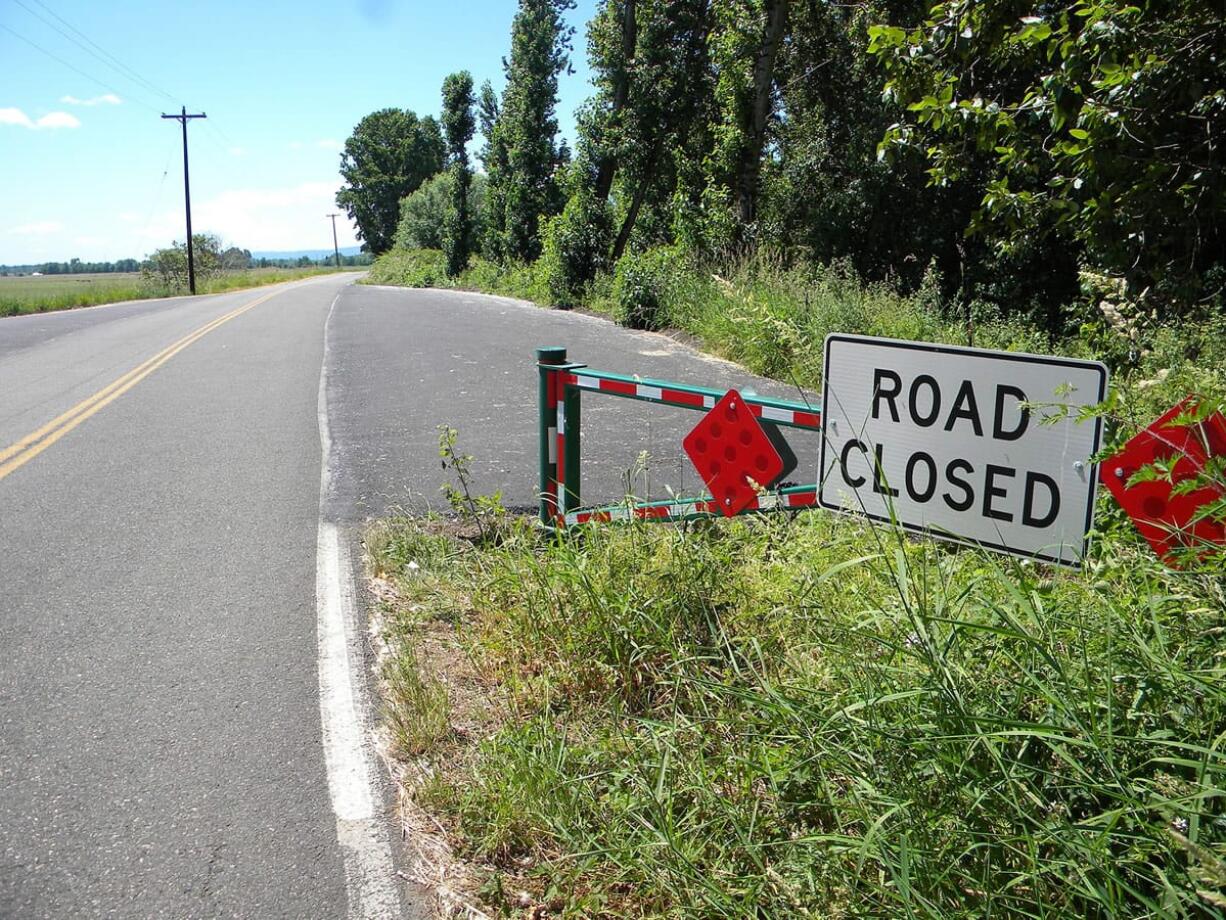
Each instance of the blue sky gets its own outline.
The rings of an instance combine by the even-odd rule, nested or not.
[[[89,261],[141,256],[184,235],[180,125],[158,117],[183,105],[210,116],[189,126],[194,231],[220,234],[224,242],[255,250],[326,248],[332,244],[328,212],[335,211],[340,146],[363,115],[391,105],[437,116],[442,78],[467,68],[478,85],[488,77],[500,90],[516,0],[344,0],[329,4],[258,0],[247,2],[164,3],[151,0],[0,0],[0,265],[78,258]],[[573,143],[575,109],[590,92],[583,27],[593,14],[596,0],[580,0],[570,19],[576,27],[573,74],[561,77],[558,112],[563,134]],[[344,217],[337,222],[342,247],[356,243],[352,228]],[[107,65],[107,53],[146,82]]]

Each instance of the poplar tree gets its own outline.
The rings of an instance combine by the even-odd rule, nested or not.
[[[711,19],[710,0],[604,0],[589,28],[588,46],[596,94],[580,118],[580,157],[593,164],[590,189],[598,201],[613,194],[618,217],[610,258],[615,261],[623,254],[636,227],[651,241],[671,239],[674,207],[683,171],[703,162],[709,149],[712,80],[708,53]]]
[[[568,156],[564,146],[558,143],[556,109],[558,75],[567,68],[573,30],[563,22],[563,14],[574,7],[574,0],[522,0],[512,25],[511,57],[504,63],[507,81],[487,143],[486,169],[490,179],[488,195],[490,251],[496,258],[531,261],[541,254],[540,219],[557,213],[561,208],[556,172]],[[483,91],[483,121],[490,105]]]
[[[473,80],[469,72],[463,71],[446,76],[442,88],[442,126],[447,149],[447,165],[451,175],[452,198],[443,226],[442,241],[447,264],[446,269],[448,275],[453,277],[461,273],[467,265],[472,245],[472,216],[469,211],[469,193],[472,181],[472,171],[466,147],[475,131]]]
[[[762,160],[766,147],[768,127],[775,110],[774,73],[777,56],[787,34],[789,0],[744,0],[740,2],[719,2],[714,7],[716,22],[712,45],[713,63],[718,75],[715,87],[715,100],[721,116],[715,127],[716,139],[715,149],[709,163],[709,180],[713,186],[726,190],[726,201],[731,207],[732,228],[719,243],[743,241],[757,218]]]

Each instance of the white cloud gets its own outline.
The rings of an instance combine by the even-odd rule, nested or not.
[[[24,236],[43,236],[57,233],[63,229],[63,225],[57,221],[49,220],[43,220],[12,227],[8,232],[13,235]]]
[[[20,125],[29,128],[33,128],[33,123],[29,117],[21,110],[16,108],[0,108],[0,124]]]
[[[60,101],[66,104],[84,106],[93,106],[101,104],[118,105],[122,103],[122,99],[113,93],[108,93],[86,99],[81,99],[71,95],[62,96]]]
[[[76,128],[80,126],[80,121],[74,116],[68,113],[58,111],[49,113],[35,120],[31,119],[22,109],[11,108],[0,108],[0,124],[18,125],[30,129]]]
[[[331,222],[325,215],[336,210],[335,197],[339,181],[304,182],[290,187],[232,189],[210,198],[198,200],[193,196],[193,228],[195,232],[215,233],[227,244],[254,250],[331,249]],[[147,251],[184,238],[183,211],[177,207],[160,212],[135,235],[133,246]],[[352,226],[343,214],[336,222],[341,247],[356,245],[356,237]]]
[[[289,149],[293,150],[297,150],[301,149],[304,145],[299,141],[291,141],[288,145]]]
[[[74,116],[65,112],[52,112],[39,118],[35,124],[39,128],[75,128],[80,126],[80,121]]]
[[[238,157],[245,156],[246,152],[245,148],[238,146],[232,146],[228,148],[228,152],[231,156]]]

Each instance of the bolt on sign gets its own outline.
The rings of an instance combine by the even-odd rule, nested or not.
[[[1101,446],[1102,419],[1076,420],[1078,410],[1098,404],[1107,396],[1108,369],[1097,362],[838,334],[826,338],[819,504],[829,509],[857,513],[938,537],[1075,567],[1081,563],[1092,521],[1098,470],[1091,459]]]

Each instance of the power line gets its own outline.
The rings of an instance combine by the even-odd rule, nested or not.
[[[220,128],[215,126],[211,119],[206,125],[217,137],[224,144],[229,148],[235,148],[239,146],[232,140]]]
[[[43,54],[98,85],[117,95],[121,92],[109,84],[89,74],[58,56],[48,51],[3,23],[0,23],[0,27]],[[132,97],[134,102],[152,111],[157,112],[156,108],[136,97]]]
[[[168,144],[166,158],[154,198],[142,227],[142,231],[146,236],[150,235],[155,212],[160,204],[169,170],[170,161],[173,154],[173,144]]]
[[[95,42],[86,34],[74,26],[40,0],[34,2],[95,50],[92,50],[26,5],[22,0],[13,0],[17,4],[93,56],[122,75],[172,102],[176,101],[175,97],[163,90]]]

